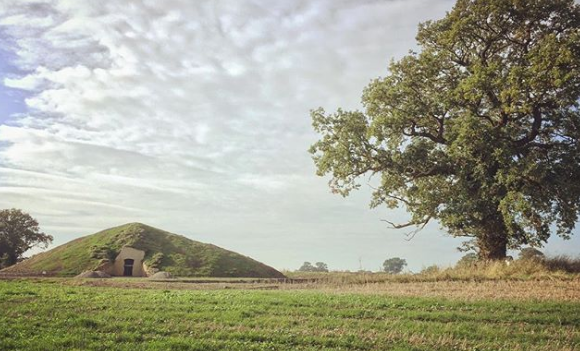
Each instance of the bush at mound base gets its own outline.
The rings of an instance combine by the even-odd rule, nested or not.
[[[150,279],[156,280],[171,279],[174,277],[168,272],[160,271],[150,276]]]
[[[104,272],[100,271],[86,271],[76,276],[76,278],[110,278],[112,277],[108,274]]]

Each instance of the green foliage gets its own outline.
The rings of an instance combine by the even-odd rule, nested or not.
[[[9,271],[16,272],[38,273],[43,271],[64,276],[75,275],[87,270],[92,270],[101,264],[103,259],[114,260],[124,245],[145,251],[144,263],[149,267],[169,272],[175,276],[194,277],[273,277],[284,278],[282,274],[273,268],[265,265],[250,258],[212,245],[191,240],[183,236],[177,235],[138,223],[132,223],[102,231],[98,233],[77,239],[49,251],[37,255],[15,266],[8,268]]]
[[[329,271],[328,266],[326,263],[322,262],[316,262],[315,265],[316,271],[319,272],[327,272]]]
[[[298,271],[303,272],[329,272],[328,267],[326,263],[322,262],[316,262],[314,266],[309,262],[304,262],[304,263],[298,270]]]
[[[396,257],[385,260],[383,264],[383,270],[388,273],[393,274],[398,274],[402,272],[404,268],[407,264],[406,260],[398,257]]]
[[[339,110],[335,113],[326,113],[322,108],[312,111],[313,127],[322,137],[311,148],[319,175],[331,174],[330,187],[344,196],[361,185],[356,181],[365,174],[380,175],[380,183],[373,195],[371,206],[385,205],[390,208],[405,206],[411,215],[411,221],[394,227],[421,226],[435,219],[453,235],[473,238],[481,258],[498,259],[505,257],[507,248],[518,248],[523,245],[539,246],[548,240],[553,224],[559,237],[569,238],[578,216],[580,201],[580,166],[580,115],[578,103],[580,96],[580,7],[571,0],[460,0],[442,20],[421,23],[417,37],[420,50],[391,63],[388,75],[373,81],[363,92],[364,112]]]
[[[92,246],[90,249],[90,257],[96,259],[113,261],[117,255],[118,253],[110,247],[106,246]]]
[[[159,252],[157,252],[151,256],[151,259],[147,261],[148,265],[150,268],[159,270],[162,265],[163,260],[165,256],[163,253]]]
[[[298,271],[305,272],[314,272],[315,267],[309,262],[307,261],[305,262],[304,262],[302,266],[298,269]]]
[[[36,246],[45,248],[53,241],[53,237],[40,231],[38,222],[28,214],[18,209],[6,209],[0,211],[0,269],[13,265],[23,259],[23,254],[30,249]]]
[[[380,294],[337,294],[313,291],[212,290],[208,291],[105,288],[70,286],[46,280],[40,282],[24,281],[0,281],[0,342],[0,349],[5,350],[308,350],[534,350],[575,350],[580,343],[580,303],[572,301],[509,301],[493,300],[465,301],[446,298],[396,297]]]

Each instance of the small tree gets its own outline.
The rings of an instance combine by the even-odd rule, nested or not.
[[[398,257],[396,257],[385,260],[383,264],[383,270],[388,273],[393,274],[397,274],[401,272],[407,264],[406,260]]]
[[[6,209],[0,211],[0,269],[15,264],[23,258],[23,254],[30,249],[36,246],[45,248],[53,241],[53,237],[40,231],[38,222],[28,214],[18,209]]]
[[[305,272],[313,272],[315,268],[310,262],[304,262],[302,266],[300,267],[298,271]]]
[[[545,255],[539,250],[531,247],[527,247],[527,248],[522,249],[519,254],[519,259],[522,260],[534,260],[541,261],[545,259]]]
[[[298,271],[305,272],[328,272],[328,267],[326,263],[322,262],[316,262],[314,266],[309,262],[307,261],[300,267]]]
[[[318,262],[314,265],[316,266],[315,268],[317,272],[328,272],[328,265],[326,263],[322,262]]]

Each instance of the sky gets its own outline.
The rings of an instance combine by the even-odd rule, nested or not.
[[[203,0],[132,1],[0,0],[0,208],[21,208],[37,218],[43,231],[54,236],[53,248],[75,238],[129,222],[140,222],[245,254],[279,269],[296,269],[305,261],[322,261],[335,270],[378,270],[385,259],[396,256],[405,258],[413,272],[434,264],[451,265],[464,254],[455,250],[463,240],[449,237],[435,222],[408,241],[405,230],[393,230],[381,219],[403,222],[408,217],[403,209],[369,208],[371,190],[365,177],[362,188],[345,199],[330,192],[327,178],[317,177],[308,147],[318,139],[311,126],[309,111],[320,106],[327,110],[360,108],[361,91],[374,78],[386,75],[389,62],[416,48],[414,39],[419,22],[441,18],[454,4],[449,0]],[[567,241],[552,237],[544,251],[550,255],[579,253],[580,237]]]

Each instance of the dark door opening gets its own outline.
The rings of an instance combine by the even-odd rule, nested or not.
[[[124,262],[124,271],[123,275],[126,276],[132,276],[134,260],[132,259],[125,259]]]

